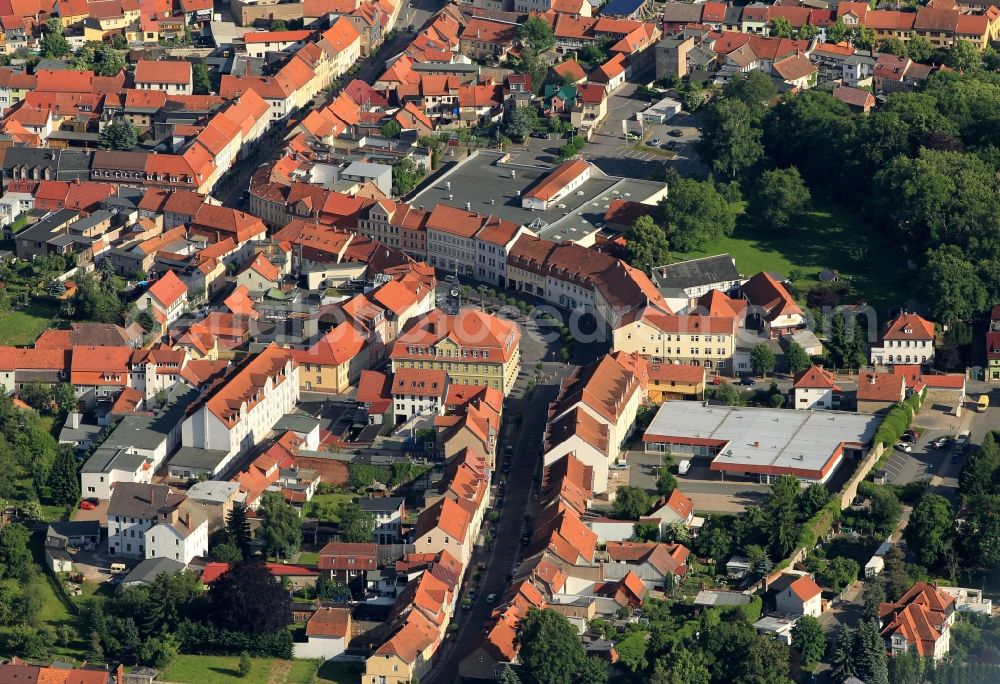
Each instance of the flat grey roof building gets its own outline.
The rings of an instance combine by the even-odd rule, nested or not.
[[[187,491],[188,498],[195,501],[212,504],[222,504],[239,491],[239,484],[228,481],[206,480],[194,484]]]
[[[701,606],[732,606],[747,605],[752,602],[752,597],[745,594],[734,592],[703,590],[696,595],[692,605]]]
[[[168,462],[168,467],[173,474],[180,470],[186,470],[196,474],[202,472],[214,475],[223,461],[228,455],[227,451],[222,450],[204,449],[193,447],[181,447]]]
[[[422,206],[429,211],[441,203],[496,217],[530,228],[540,237],[557,242],[571,241],[590,246],[595,233],[603,227],[604,216],[612,199],[625,199],[641,202],[664,193],[666,184],[637,179],[625,179],[606,175],[597,166],[592,166],[591,177],[573,192],[543,211],[522,208],[522,196],[552,171],[552,167],[532,166],[503,161],[508,153],[482,150],[457,164],[408,201],[413,206]]]
[[[726,474],[757,476],[766,483],[781,475],[792,475],[808,482],[826,482],[841,463],[847,450],[861,451],[871,441],[882,419],[874,415],[822,410],[818,411],[720,406],[691,402],[666,402],[660,408],[643,437],[647,452],[667,451],[712,457],[711,470]]]
[[[288,430],[301,434],[306,434],[317,428],[320,422],[319,420],[307,414],[300,413],[294,414],[286,414],[277,420],[273,428],[275,432],[282,432]]]

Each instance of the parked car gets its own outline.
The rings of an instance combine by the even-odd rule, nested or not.
[[[668,132],[668,134],[672,137],[682,137],[684,134],[682,130],[680,129],[673,129]]]
[[[532,131],[529,135],[533,138],[546,139],[549,137],[547,132],[540,131]]]
[[[895,444],[895,449],[908,453],[912,452],[912,446],[905,442],[899,442]]]
[[[756,380],[752,377],[748,376],[743,376],[740,380],[739,384],[743,386],[753,386],[756,384]]]
[[[660,143],[660,139],[658,138],[653,138],[649,140],[648,140],[646,144],[650,146],[655,147],[659,145]]]
[[[467,611],[471,609],[472,605],[472,601],[468,598],[464,598],[462,602],[462,609]]]
[[[487,605],[488,604],[492,604],[496,601],[497,595],[494,593],[490,593],[486,598]]]
[[[951,460],[951,464],[955,465],[959,463],[960,457],[961,456],[957,453],[956,453],[952,455]]]
[[[89,499],[84,499],[80,501],[79,506],[81,510],[93,510],[97,508],[97,504]]]
[[[958,436],[955,443],[959,450],[964,449],[968,443],[970,435],[970,431],[962,431]]]
[[[906,433],[906,434],[901,435],[900,440],[906,442],[911,443],[916,442],[916,437],[910,434]]]
[[[671,140],[666,142],[666,143],[662,145],[663,149],[670,150],[674,150],[677,146],[677,141],[673,140]]]

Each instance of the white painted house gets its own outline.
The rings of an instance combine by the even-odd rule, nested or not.
[[[169,270],[151,285],[146,292],[136,300],[136,307],[140,310],[148,310],[153,317],[165,328],[175,322],[182,315],[187,299],[187,287],[176,275],[173,271]]]
[[[871,347],[871,363],[875,365],[916,364],[928,364],[933,361],[935,336],[934,324],[914,313],[904,312],[890,323],[879,344]]]
[[[178,507],[186,500],[186,496],[173,492],[166,484],[118,483],[113,492],[108,508],[108,553],[113,556],[124,556],[142,559],[147,557],[145,535],[146,531],[176,515]]]
[[[788,574],[782,574],[770,585],[775,592],[775,602],[778,613],[794,616],[809,615],[818,619],[822,612],[822,591],[818,584],[808,575],[797,576]]]
[[[444,415],[444,404],[449,382],[446,370],[426,370],[411,368],[399,368],[392,377],[391,388],[394,409],[393,413],[397,423],[402,423],[415,416],[421,415],[425,416]]]
[[[796,376],[793,384],[792,395],[794,408],[798,410],[831,409],[839,406],[839,394],[841,390],[836,383],[834,374],[814,365]]]
[[[229,455],[220,466],[221,470],[234,456],[245,452],[262,441],[278,420],[295,407],[299,398],[299,369],[290,351],[271,345],[240,366],[207,397],[182,424],[182,446],[226,451]]]
[[[189,565],[194,558],[207,556],[208,550],[208,520],[199,506],[193,505],[184,502],[165,519],[159,522],[145,532],[145,554],[146,559],[159,558],[167,558]]]
[[[636,373],[636,357],[619,352],[607,355],[598,361],[583,367],[564,380],[558,396],[549,407],[549,421],[544,448],[544,465],[549,465],[568,453],[574,453],[579,460],[593,469],[592,492],[601,493],[607,490],[607,478],[609,467],[619,456],[622,446],[633,430],[638,410],[646,398],[644,387]]]

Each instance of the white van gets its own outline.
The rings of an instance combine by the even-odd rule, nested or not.
[[[680,461],[678,468],[678,473],[681,475],[686,475],[690,469],[691,464],[690,460],[684,460]]]

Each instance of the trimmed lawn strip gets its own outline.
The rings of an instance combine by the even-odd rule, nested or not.
[[[50,304],[35,301],[29,304],[26,308],[0,313],[0,345],[30,345],[42,331],[50,327],[53,319],[57,312],[57,308]]]
[[[242,678],[239,674],[239,656],[230,656],[179,655],[165,672],[161,675],[161,679],[179,684],[203,684],[207,682],[218,683],[269,684],[313,684],[316,680],[316,672],[319,667],[319,662],[315,660],[299,660],[287,661],[269,658],[252,658],[252,667],[248,677]]]

